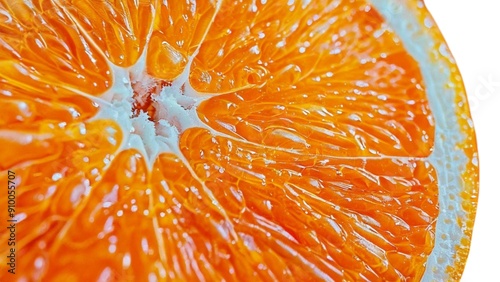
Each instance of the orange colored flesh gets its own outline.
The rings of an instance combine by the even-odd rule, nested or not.
[[[434,146],[434,123],[419,67],[381,16],[364,1],[312,1],[306,6],[278,1],[228,1],[221,4],[172,4],[165,1],[115,1],[111,4],[80,0],[36,3],[33,11],[21,1],[0,1],[0,17],[13,19],[0,21],[0,108],[8,110],[0,114],[0,146],[11,150],[0,155],[0,177],[5,180],[8,169],[16,171],[18,179],[17,213],[24,216],[18,228],[18,272],[32,280],[91,281],[106,277],[112,281],[185,280],[280,280],[315,281],[319,279],[384,281],[419,280],[425,271],[425,263],[434,246],[434,236],[439,208],[436,169],[427,160]],[[123,68],[135,63],[146,49],[146,73],[164,82],[178,78],[194,54],[189,80],[193,88],[210,98],[198,107],[198,117],[210,127],[226,135],[215,135],[202,128],[189,128],[181,134],[179,148],[189,167],[176,154],[160,154],[149,171],[144,156],[133,149],[118,151],[124,135],[114,121],[89,119],[100,109],[87,97],[97,97],[111,87],[114,75],[105,60]],[[0,201],[7,202],[7,194],[0,193]],[[1,242],[9,235],[2,230]],[[2,263],[0,277],[7,272]],[[464,148],[469,156],[473,149]],[[1,222],[7,215],[2,211]]]

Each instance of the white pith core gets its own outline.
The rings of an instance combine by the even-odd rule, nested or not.
[[[110,119],[116,121],[121,128],[124,135],[123,142],[120,147],[120,151],[133,148],[138,150],[145,156],[150,167],[160,153],[172,153],[182,157],[179,147],[179,135],[188,128],[197,127],[208,128],[198,117],[196,111],[197,105],[208,97],[198,93],[190,86],[188,78],[192,58],[188,63],[182,74],[172,81],[165,81],[152,77],[146,73],[146,52],[145,50],[136,63],[132,66],[125,68],[110,64],[113,76],[113,86],[96,100],[101,109],[95,119]],[[148,113],[147,108],[153,110]]]

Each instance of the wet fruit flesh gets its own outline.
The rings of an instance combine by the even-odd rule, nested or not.
[[[91,281],[100,278],[137,281],[175,279],[241,280],[253,277],[263,280],[313,280],[317,279],[376,280],[420,279],[434,245],[436,222],[439,213],[437,171],[428,159],[434,149],[435,127],[420,69],[380,14],[364,1],[344,1],[309,3],[252,1],[185,3],[135,1],[95,2],[90,0],[35,3],[33,9],[21,2],[0,4],[1,11],[13,18],[2,22],[1,42],[0,105],[10,110],[0,117],[0,144],[14,150],[0,157],[1,170],[15,167],[22,187],[18,201],[23,224],[18,225],[20,267],[32,278]],[[148,148],[147,131],[137,122],[143,112],[154,127],[150,137],[162,139],[156,155],[133,144],[130,137],[137,133]],[[108,118],[98,118],[106,108],[111,108]],[[186,123],[178,111],[193,119]],[[130,112],[118,115],[125,108]]]

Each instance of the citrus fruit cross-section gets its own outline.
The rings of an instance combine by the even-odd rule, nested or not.
[[[8,264],[11,247],[6,243],[12,234],[3,227],[0,232],[0,281],[452,281],[460,279],[468,253],[476,209],[479,167],[474,131],[460,74],[441,34],[421,0],[361,0],[233,0],[101,0],[0,0],[0,180],[6,183],[15,172],[15,211],[11,216],[3,206],[11,200],[6,191],[0,193],[0,222],[15,221],[14,266]]]

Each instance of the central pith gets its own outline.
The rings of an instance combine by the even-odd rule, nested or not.
[[[166,87],[171,87],[172,83],[168,81],[163,80],[155,81],[145,89],[141,82],[132,82],[133,96],[134,101],[132,105],[132,117],[137,117],[142,112],[147,113],[150,121],[155,121],[154,119],[156,112],[154,100],[155,96],[159,95],[162,89]]]
[[[206,127],[198,117],[196,109],[198,104],[204,98],[191,88],[188,79],[188,70],[172,81],[156,78],[147,74],[144,63],[139,60],[134,66],[127,68],[113,66],[114,82],[112,88],[101,96],[102,103],[99,118],[115,120],[119,125],[125,137],[121,149],[135,148],[149,160],[151,165],[160,153],[172,153],[180,156],[179,145],[180,135],[190,127]]]

